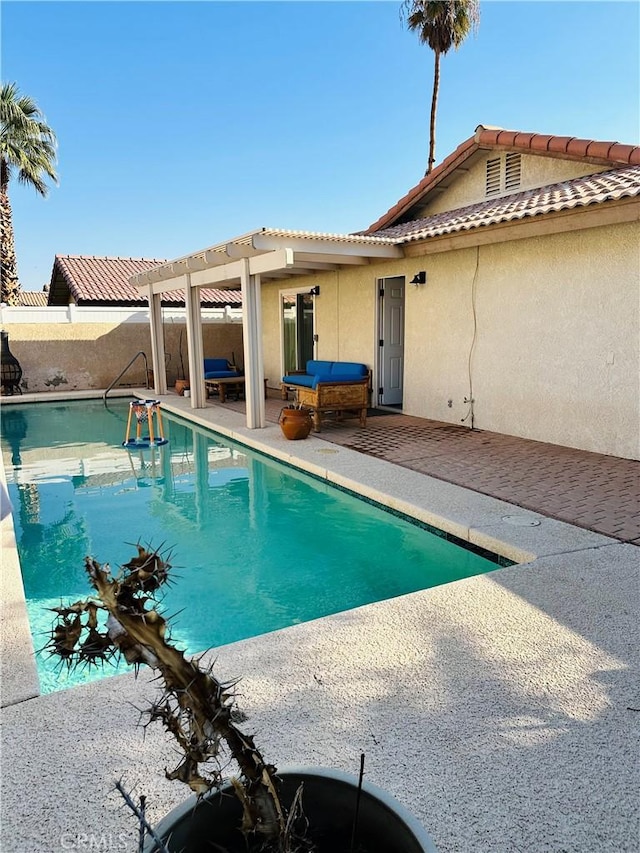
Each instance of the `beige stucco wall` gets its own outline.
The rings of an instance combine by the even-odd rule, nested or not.
[[[489,153],[477,153],[473,161],[467,172],[460,172],[459,175],[442,195],[437,195],[422,208],[419,215],[426,216],[480,202],[486,200],[486,160],[505,155],[494,151]],[[521,183],[516,192],[548,185],[573,178],[604,171],[607,167],[598,166],[587,163],[533,155],[521,155]],[[500,198],[499,194],[490,198]]]
[[[316,301],[319,358],[362,361],[374,368],[376,356],[376,278],[401,274],[411,278],[419,268],[427,270],[428,284],[419,288],[406,287],[404,413],[459,424],[470,411],[463,399],[473,393],[475,427],[628,458],[639,458],[639,435],[640,225],[636,222],[594,228],[381,263],[294,281],[301,291],[319,283],[322,290]],[[265,371],[273,388],[281,376],[279,298],[283,283],[263,287]],[[477,326],[474,345],[474,279]]]
[[[7,323],[4,327],[9,334],[10,350],[18,360],[23,370],[22,385],[24,391],[41,392],[60,390],[85,390],[106,388],[139,350],[145,351],[151,368],[150,332],[148,323]],[[242,324],[204,323],[203,327],[204,355],[230,358],[234,352],[238,362],[242,364]],[[165,349],[169,356],[167,366],[167,378],[170,385],[174,383],[180,370],[179,343],[182,329],[182,351],[185,370],[187,366],[186,333],[184,323],[164,324]],[[143,360],[139,359],[118,384],[136,385],[145,383]]]
[[[473,295],[475,264],[479,260],[475,291],[477,333],[470,362],[476,427],[626,457],[637,457],[640,403],[638,384],[639,355],[638,351],[640,272],[637,247],[640,235],[637,222],[472,249],[428,258],[429,287],[410,293],[407,307],[406,412],[458,423],[469,411],[463,397],[470,397],[468,362],[473,340]]]
[[[307,277],[297,277],[292,281],[265,284],[262,288],[263,345],[264,353],[265,375],[268,379],[268,387],[278,388],[282,373],[280,302],[282,293],[308,292],[312,286],[320,285],[320,294],[316,299],[316,333],[318,337],[315,356],[320,359],[363,362],[372,368],[375,355],[375,337],[374,318],[376,294],[375,282],[376,274],[372,267],[366,266],[347,271],[339,270]]]
[[[640,230],[637,223],[598,228],[591,231],[524,241],[510,254],[507,245],[488,247],[481,252],[481,269],[478,282],[478,323],[477,356],[473,368],[480,380],[473,386],[479,427],[490,422],[495,430],[627,457],[638,457],[640,404],[639,391],[639,335]]]

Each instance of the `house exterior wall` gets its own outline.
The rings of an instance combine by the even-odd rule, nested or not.
[[[640,229],[636,222],[469,249],[428,258],[429,285],[408,294],[406,338],[405,411],[410,414],[458,423],[469,413],[463,398],[473,395],[475,424],[478,428],[630,458],[638,458],[640,404],[638,370],[640,355],[638,346],[640,262],[637,251]],[[469,383],[469,357],[471,361],[472,392]],[[476,330],[474,342],[474,289]]]
[[[145,318],[144,322],[123,323],[75,322],[68,323],[26,322],[3,321],[3,327],[9,334],[10,350],[20,363],[23,373],[21,385],[25,392],[41,392],[61,390],[86,390],[107,388],[134,355],[142,349],[146,354],[151,369],[151,350],[149,320]],[[232,358],[232,353],[242,364],[242,323],[203,323],[204,355]],[[179,351],[181,330],[183,362],[187,369],[187,353],[186,332],[184,320],[164,324],[165,348],[170,357],[167,366],[167,381],[171,386],[181,371]],[[140,358],[124,376],[119,385],[145,385],[144,364]]]
[[[339,270],[307,277],[297,277],[292,280],[264,284],[261,290],[262,296],[263,346],[265,374],[269,388],[278,388],[282,375],[280,301],[282,293],[307,292],[316,285],[320,285],[320,293],[315,302],[316,333],[318,337],[316,356],[320,359],[363,362],[373,367],[375,330],[374,326],[376,274],[370,265],[347,271]]]
[[[427,216],[481,202],[487,199],[485,189],[487,160],[501,156],[498,151],[478,153],[468,172],[464,173],[447,188],[446,192],[427,202],[420,212],[420,216]],[[588,163],[541,156],[522,154],[521,159],[521,184],[516,192],[548,185],[578,177],[605,171],[608,167],[594,165]],[[502,197],[498,195],[490,198]]]
[[[361,361],[374,368],[376,356],[376,279],[400,274],[410,280],[419,268],[427,270],[427,284],[418,288],[406,287],[404,402],[405,414],[458,424],[470,424],[470,409],[464,398],[474,397],[474,425],[478,428],[628,458],[639,458],[639,365],[640,293],[639,222],[630,222],[379,263],[294,280],[301,291],[319,283],[321,290],[316,303],[318,358]],[[279,295],[286,285],[277,283],[263,286],[265,373],[276,388],[281,377]]]

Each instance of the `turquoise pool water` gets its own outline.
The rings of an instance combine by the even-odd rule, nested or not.
[[[35,648],[43,648],[52,620],[51,607],[87,596],[90,591],[83,568],[85,554],[116,567],[134,555],[136,542],[172,550],[175,583],[166,593],[164,612],[177,615],[172,621],[174,640],[191,653],[337,612],[495,569],[495,563],[382,509],[223,438],[163,413],[167,446],[134,452],[123,448],[129,401],[79,401],[70,403],[5,406],[2,411],[2,449]],[[49,657],[37,655],[42,692],[49,692],[117,672],[113,669],[67,674]]]

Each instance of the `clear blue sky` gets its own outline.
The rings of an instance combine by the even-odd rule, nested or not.
[[[43,201],[33,190],[14,184],[11,190],[20,280],[24,289],[38,290],[49,281],[55,253],[170,258],[197,250],[261,226],[343,232],[366,228],[421,179],[426,163],[434,54],[400,25],[397,2],[25,2],[5,0],[2,5],[2,80],[15,82],[38,103],[59,139],[59,183]],[[632,2],[506,2],[483,0],[479,33],[443,59],[435,161],[440,162],[481,123],[521,130],[631,143],[639,142],[639,4]]]

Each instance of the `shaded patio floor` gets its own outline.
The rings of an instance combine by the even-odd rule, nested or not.
[[[640,546],[640,462],[451,424],[398,414],[374,410],[364,430],[359,427],[357,419],[324,422],[319,438],[484,494],[571,524],[629,543]],[[266,418],[276,424],[284,401],[271,395],[266,401]],[[227,401],[224,406],[236,411],[245,412],[245,401]]]

